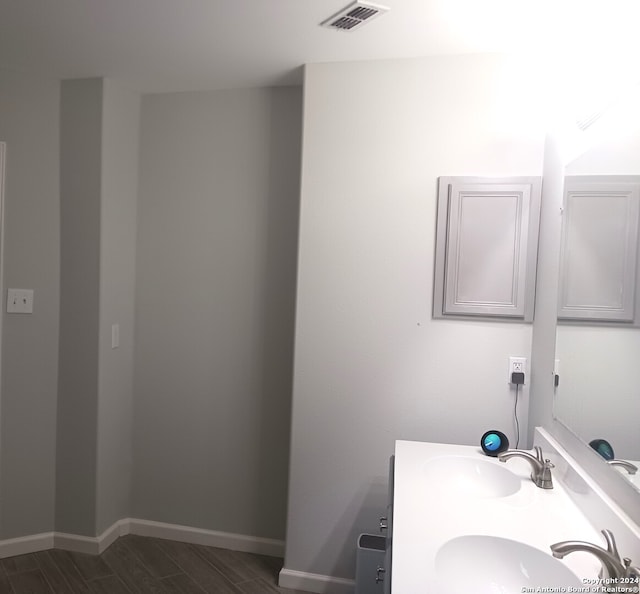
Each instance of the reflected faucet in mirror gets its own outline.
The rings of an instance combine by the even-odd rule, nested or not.
[[[611,466],[620,467],[627,471],[629,475],[634,475],[638,472],[638,467],[632,463],[628,461],[619,459],[608,460],[608,464]]]
[[[589,442],[589,446],[607,461],[610,466],[620,468],[630,475],[636,475],[638,468],[638,466],[632,462],[627,460],[616,458],[613,447],[607,440],[601,439],[594,439]]]

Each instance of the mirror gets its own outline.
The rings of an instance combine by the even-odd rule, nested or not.
[[[612,464],[610,473],[622,474],[640,493],[640,469],[633,475],[634,467],[640,467],[640,384],[636,371],[640,355],[640,255],[638,251],[638,196],[622,200],[611,189],[610,182],[640,186],[640,128],[631,126],[625,132],[598,144],[566,165],[560,276],[559,314],[556,335],[556,362],[559,381],[555,391],[553,416],[586,443],[598,448],[604,465],[609,457],[631,462],[635,466]],[[601,198],[609,200],[604,210],[601,201],[590,202],[589,184],[603,182]],[[578,309],[591,299],[598,302],[599,311],[581,309],[580,315],[572,315],[567,303]],[[606,440],[614,450],[610,453],[604,444],[593,440]],[[606,308],[618,310],[615,314],[601,312]]]

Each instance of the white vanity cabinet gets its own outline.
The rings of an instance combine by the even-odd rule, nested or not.
[[[561,482],[560,472],[555,475],[553,489],[537,488],[531,479],[531,466],[527,460],[518,457],[505,463],[484,455],[480,447],[406,441],[397,441],[389,481],[391,498],[386,521],[391,524],[387,537],[385,594],[445,594],[536,591],[535,587],[557,586],[566,588],[579,586],[582,579],[597,579],[600,563],[595,557],[586,555],[569,555],[561,561],[552,558],[550,546],[561,541],[576,540],[601,543],[600,525],[596,530],[571,500]],[[502,546],[509,554],[490,554],[491,568],[486,567],[486,550],[483,543]],[[468,547],[468,543],[481,545]]]
[[[355,594],[390,594],[391,590],[392,549],[393,527],[394,464],[395,456],[391,456],[389,463],[388,497],[385,515],[379,518],[379,527],[380,535],[368,534],[360,534],[358,541],[356,572],[356,583]]]
[[[395,455],[390,457],[389,466],[388,489],[388,499],[385,521],[381,520],[381,525],[386,525],[384,531],[386,535],[384,566],[385,572],[383,594],[391,594],[392,570],[392,555],[393,533],[393,517],[394,477]]]

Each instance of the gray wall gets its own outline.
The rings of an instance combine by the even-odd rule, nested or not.
[[[134,517],[270,538],[284,538],[293,340],[293,315],[299,187],[301,95],[298,87],[144,96],[142,106],[140,181],[137,252],[133,510]]]
[[[0,539],[53,530],[54,509],[57,372],[58,368],[59,274],[60,270],[59,237],[59,82],[28,77],[20,73],[0,70],[0,140],[7,142],[4,237],[4,293],[1,300],[3,321],[0,450]],[[34,289],[34,313],[30,315],[6,315],[6,289],[10,287]]]
[[[96,533],[99,534],[118,520],[130,516],[130,504],[132,464],[133,370],[136,216],[137,200],[140,109],[140,96],[107,78],[104,82],[102,125],[101,223],[100,242],[99,380],[98,384]],[[116,322],[119,326],[119,348],[111,349],[111,328]]]
[[[136,448],[136,515],[142,517],[272,538],[284,537],[291,382],[301,116],[300,88],[149,97],[146,101],[145,187],[142,192],[140,297],[137,301],[140,332]],[[5,285],[36,289],[34,316],[4,316],[0,504],[2,538],[56,530],[93,536],[131,512],[135,256],[139,97],[106,79],[66,81],[61,85],[4,72],[0,73],[0,139],[8,142],[6,202]],[[111,350],[111,324],[120,324],[120,348]]]
[[[544,128],[534,119],[539,110],[529,90],[537,86],[531,74],[495,55],[375,62],[308,65],[305,71],[304,129],[290,481],[285,569],[353,578],[356,535],[374,529],[386,503],[387,461],[397,438],[475,445],[486,428],[500,428],[513,435],[514,394],[506,382],[509,355],[531,356],[531,325],[511,323],[435,320],[431,319],[436,207],[438,175],[474,175],[487,176],[542,175]],[[520,405],[520,419],[524,444],[527,424],[528,393],[525,389]]]
[[[61,221],[60,352],[57,426],[56,531],[95,536],[96,478],[96,442],[97,420],[99,302],[100,276],[100,205],[101,189],[102,79],[63,81],[61,96],[61,182]]]
[[[139,96],[103,78],[63,81],[61,102],[61,248],[60,371],[59,375],[56,512],[56,531],[94,536],[130,513],[132,451],[133,319],[134,306],[136,211],[139,119]],[[120,348],[111,349],[111,325],[120,324]]]

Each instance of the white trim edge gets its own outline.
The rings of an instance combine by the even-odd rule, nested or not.
[[[280,557],[284,555],[284,541],[217,531],[139,519],[126,518],[116,522],[97,537],[93,537],[57,532],[50,532],[0,541],[0,559],[54,548],[76,552],[96,555],[102,553],[122,535],[131,534],[154,537],[265,555]]]
[[[296,590],[303,590],[319,594],[353,594],[355,586],[355,581],[353,580],[318,574],[297,571],[284,568],[280,571],[279,578],[279,586]]]
[[[228,549],[279,557],[284,556],[284,541],[217,531],[140,519],[130,519],[130,532],[137,535],[154,537]]]
[[[130,519],[124,519],[116,522],[108,528],[98,537],[92,537],[56,532],[54,534],[54,540],[53,547],[59,549],[96,555],[100,554],[106,550],[118,537],[129,533]]]
[[[54,545],[54,532],[43,533],[0,541],[0,558],[4,558],[51,549]]]

